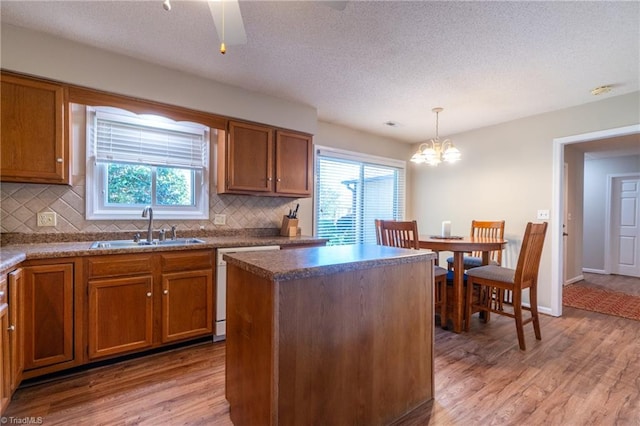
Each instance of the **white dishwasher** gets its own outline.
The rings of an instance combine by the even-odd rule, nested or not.
[[[226,263],[223,259],[223,255],[236,252],[256,251],[275,250],[279,250],[281,246],[273,245],[268,246],[255,246],[245,247],[223,248],[217,249],[216,287],[216,317],[214,341],[219,341],[225,339],[226,329],[226,289],[227,271]]]

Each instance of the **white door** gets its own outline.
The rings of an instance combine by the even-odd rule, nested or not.
[[[635,176],[631,177],[617,177],[612,180],[612,212],[611,217],[612,235],[612,273],[616,274],[640,277],[640,177]]]

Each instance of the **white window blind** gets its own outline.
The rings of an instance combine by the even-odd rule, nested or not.
[[[147,164],[149,165],[181,167],[195,169],[202,169],[205,165],[205,152],[206,130],[204,126],[159,122],[149,127],[148,121],[135,117],[115,114],[98,110],[95,116],[95,142],[94,153],[97,161]]]
[[[403,219],[405,199],[405,162],[397,160],[371,156],[346,151],[321,148],[317,150],[316,157],[315,234],[320,237],[329,238],[330,245],[365,243],[376,244],[374,219]]]

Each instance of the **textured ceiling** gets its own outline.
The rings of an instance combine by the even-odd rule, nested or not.
[[[420,2],[398,1],[301,2],[239,1],[247,37],[246,45],[228,46],[226,56],[218,53],[218,38],[206,1],[172,1],[172,11],[165,12],[160,1],[1,1],[2,23],[34,29],[244,88],[317,107],[319,119],[413,143],[435,136],[435,117],[431,110],[435,106],[445,107],[440,116],[440,132],[443,136],[640,90],[640,2]],[[590,94],[591,88],[612,84],[612,92],[596,97]],[[390,121],[398,123],[394,128],[383,124]]]

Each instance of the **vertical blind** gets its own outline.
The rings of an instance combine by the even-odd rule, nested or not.
[[[162,166],[168,166],[201,169],[205,167],[207,134],[207,128],[202,126],[178,123],[159,122],[151,124],[149,120],[142,118],[131,116],[115,114],[98,110],[95,116],[95,141],[94,154],[97,161],[135,163]]]
[[[365,243],[376,243],[374,222],[375,218],[386,219],[404,219],[405,189],[405,165],[403,161],[370,156],[362,154],[328,149],[317,149],[316,158],[315,234],[320,237],[329,239],[329,245]]]

